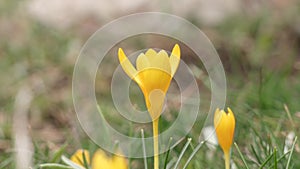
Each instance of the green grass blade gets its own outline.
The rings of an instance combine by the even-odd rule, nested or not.
[[[236,143],[235,141],[234,144],[243,162],[246,168],[247,169],[249,169],[247,162],[246,162],[244,157],[241,152],[237,144]]]
[[[166,169],[167,167],[167,163],[169,155],[171,149],[170,146],[173,139],[174,138],[170,137],[169,142],[167,148],[168,149],[166,153],[165,162],[164,160],[164,165],[163,169]]]
[[[174,158],[172,158],[168,163],[166,169],[171,169],[174,164],[176,163],[176,159]]]
[[[262,154],[263,153],[267,156],[266,152],[268,151],[265,145],[264,144],[262,137],[259,135],[258,131],[256,131],[253,127],[252,130],[255,134],[255,135],[258,139],[258,141],[259,144],[256,143],[257,141],[255,139],[255,142],[257,145],[258,146],[258,150],[261,150],[259,148],[263,149],[263,151],[260,151],[259,154]]]
[[[278,142],[276,138],[278,138],[274,135],[274,131],[273,133],[267,126],[266,129],[269,134],[270,132],[271,145],[274,145],[275,147],[280,147],[280,144]],[[279,150],[276,148],[277,152],[276,151],[277,155],[281,156],[282,155],[281,151],[277,151]],[[279,123],[281,122],[277,122]],[[281,124],[277,124],[279,125]],[[280,150],[280,148],[278,149]]]
[[[261,164],[262,163],[253,145],[249,146],[251,147],[252,151],[255,156],[258,163]]]
[[[183,155],[184,154],[192,139],[193,138],[188,138],[188,140],[184,146],[182,150],[176,163],[174,167],[174,169],[177,169],[180,161],[182,159]]]
[[[86,155],[85,155],[84,151],[82,151],[82,155],[84,164],[84,166],[86,169],[90,169],[89,165],[87,161]]]
[[[292,146],[288,159],[286,166],[286,169],[289,169],[289,167],[291,160],[292,156],[295,146],[295,145],[297,141],[297,136],[296,136],[292,145]]]
[[[61,157],[65,150],[68,144],[65,144],[59,148],[54,154],[51,160],[50,159],[50,163],[55,163],[59,162],[60,157]]]
[[[147,169],[147,160],[146,151],[145,144],[144,135],[144,131],[145,130],[141,129],[142,142],[143,152],[144,164],[144,168]]]
[[[14,162],[14,158],[12,157],[5,159],[4,161],[0,162],[0,169],[5,168],[7,168],[8,165]]]
[[[272,153],[264,162],[259,168],[259,169],[263,169],[264,166],[271,160],[274,155],[274,153]]]
[[[188,159],[183,168],[184,169],[186,168],[192,159],[196,154],[202,146],[206,141],[203,141],[199,143],[194,150]]]
[[[66,157],[64,156],[61,157],[61,158],[64,163],[70,166],[74,169],[85,169],[83,167],[75,163]]]
[[[74,169],[72,167],[60,164],[52,163],[47,163],[39,165],[40,168],[43,169]]]
[[[281,160],[287,155],[291,152],[289,151],[287,152],[281,156],[279,156],[281,157],[277,159],[277,163]],[[268,169],[272,168],[273,166],[274,168],[274,164],[272,164]]]
[[[275,146],[274,151],[274,169],[277,169],[277,148]]]
[[[285,103],[284,106],[283,104],[286,114],[287,112],[288,118],[289,120],[292,125],[293,128],[295,128],[295,124],[292,117],[288,107]]]

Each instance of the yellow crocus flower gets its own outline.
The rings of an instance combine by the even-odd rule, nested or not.
[[[81,149],[77,150],[71,157],[70,160],[77,164],[78,164],[82,166],[83,166],[84,162],[84,160],[83,156],[85,156],[86,161],[89,165],[90,163],[90,156],[88,151],[83,149]]]
[[[105,153],[105,152],[100,149],[96,151],[93,156],[91,165],[91,169],[127,169],[128,167],[126,159],[120,156],[116,155],[115,155],[112,157],[108,157]],[[83,152],[84,154],[84,155],[89,166],[90,164],[90,156],[88,151],[86,150],[81,150],[83,149],[79,150],[78,150],[72,155],[70,159],[75,163],[79,165],[84,167]]]
[[[217,109],[215,112],[214,117],[214,124],[219,144],[221,147],[224,153],[225,161],[225,165],[226,169],[229,169],[230,167],[230,149],[233,141],[235,126],[235,118],[233,113],[230,108],[227,108],[227,113],[226,111]]]
[[[158,52],[152,49],[148,49],[145,53],[141,53],[137,58],[136,63],[136,68],[133,66],[121,48],[119,48],[118,55],[120,63],[123,69],[129,77],[135,81],[139,86],[143,92],[146,104],[147,109],[152,119],[153,128],[154,146],[154,169],[159,169],[158,155],[159,151],[158,146],[158,120],[162,111],[166,93],[169,87],[171,81],[178,67],[180,60],[180,49],[178,44],[176,44],[173,49],[170,58],[166,51],[162,50]]]

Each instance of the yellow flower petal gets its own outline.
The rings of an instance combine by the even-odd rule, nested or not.
[[[157,54],[155,50],[151,49],[148,49],[146,53],[145,54],[146,56],[151,58],[152,57],[156,55]]]
[[[112,169],[126,169],[128,168],[127,165],[128,167],[127,160],[123,157],[115,155],[112,160]]]
[[[118,51],[119,61],[122,67],[125,72],[131,79],[135,79],[135,77],[137,73],[137,71],[127,57],[124,52],[120,47]]]
[[[235,123],[235,118],[233,113],[229,107],[227,113],[223,110],[221,110],[217,109],[214,116],[214,123],[217,137],[220,145],[224,152],[224,153],[228,153],[232,144],[234,135]]]
[[[145,95],[149,95],[151,91],[157,89],[162,91],[162,92],[166,93],[170,84],[171,80],[171,75],[166,72],[160,69],[153,68],[149,68],[143,70],[138,73],[138,78],[141,82],[139,85]]]
[[[166,72],[171,76],[171,67],[169,59],[169,57],[166,51],[162,50],[157,54],[157,55],[155,59],[156,66],[155,64],[155,66],[160,69],[161,69]]]
[[[219,108],[217,108],[214,114],[214,124],[216,129],[216,125],[219,124],[220,120],[222,116],[222,113],[221,113]]]
[[[171,76],[167,73],[159,69],[151,68],[147,68],[149,69],[144,69],[143,71],[139,72],[138,76],[142,83],[140,84],[139,85],[143,92],[145,99],[147,108],[149,113],[152,118],[153,119],[154,119],[158,118],[161,113],[164,102],[165,94],[167,91],[169,87],[171,80]]]
[[[181,55],[179,46],[177,43],[173,48],[170,58],[171,74],[172,78],[173,77],[177,69],[180,62],[180,55]]]
[[[92,161],[92,169],[114,169],[116,168],[112,168],[112,165],[111,160],[105,153],[105,152],[99,149],[99,150],[96,151],[93,156]]]
[[[137,58],[136,63],[137,71],[141,71],[142,70],[150,67],[150,65],[149,61],[147,57],[144,53],[141,53]]]
[[[160,69],[170,74],[171,74],[171,69],[168,54],[167,55],[166,51],[162,50],[158,53],[156,53],[153,49],[149,49],[146,53],[147,54],[140,54],[137,59],[136,62],[137,70],[140,71],[141,71],[148,68],[153,68]]]
[[[85,157],[88,164],[90,164],[90,158],[89,153],[88,151],[83,149],[81,149],[77,150],[71,157],[70,160],[79,165],[84,166],[84,160],[83,153]]]
[[[92,160],[92,169],[127,169],[128,167],[127,161],[124,157],[116,155],[112,157],[113,158],[107,156],[105,152],[100,149],[95,152],[95,153]],[[117,154],[122,154],[120,153],[119,153]]]

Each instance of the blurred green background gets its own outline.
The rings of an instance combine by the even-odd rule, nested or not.
[[[229,0],[225,2],[218,0],[209,2],[203,1],[156,1],[148,2],[141,0],[134,2],[123,0],[118,3],[106,1],[87,1],[79,0],[73,1],[67,0],[63,1],[29,0],[25,1],[11,0],[0,1],[0,138],[0,168],[16,168],[15,152],[20,148],[28,148],[33,151],[31,161],[33,167],[46,162],[60,162],[60,158],[56,157],[58,150],[62,154],[69,155],[79,148],[84,148],[94,151],[97,146],[84,134],[79,125],[73,108],[72,97],[72,78],[73,68],[81,48],[85,42],[97,29],[116,18],[133,13],[151,11],[164,12],[177,15],[188,20],[200,28],[207,36],[215,47],[222,61],[226,72],[228,92],[227,103],[235,113],[237,121],[235,139],[251,168],[258,168],[276,148],[278,152],[277,158],[281,157],[278,163],[278,168],[284,168],[287,162],[288,155],[284,156],[284,149],[292,146],[286,142],[300,135],[300,5],[300,1],[292,0],[282,1],[278,0],[266,1],[247,1]],[[214,151],[204,146],[190,163],[189,168],[223,168],[222,152],[219,148]],[[300,168],[300,148],[297,142],[294,149],[290,168]],[[196,124],[189,136],[193,138],[192,144],[196,145],[202,125]],[[243,162],[234,147],[232,158],[237,168],[244,168]],[[95,90],[101,92],[109,91],[110,82],[100,82]],[[142,159],[132,159],[129,164],[134,168],[143,168]],[[172,158],[178,157],[184,143],[180,143],[171,153]],[[172,122],[172,117],[161,119],[161,130]],[[20,138],[21,142],[17,140],[19,131],[29,138],[29,144],[23,143],[24,138]],[[142,43],[146,46],[154,43],[159,38],[153,38]],[[205,69],[202,76],[197,76],[201,85],[206,77]],[[169,47],[168,41],[160,40],[158,45]],[[204,87],[204,96],[210,97],[208,89]],[[194,63],[186,56],[182,57],[188,63]],[[187,159],[192,150],[188,150],[183,160]],[[132,43],[138,45],[142,42],[132,39]],[[202,70],[201,63],[196,63],[197,69]],[[267,167],[273,167],[273,162],[268,162]],[[208,99],[204,104],[210,104]],[[117,124],[123,123],[117,120]],[[148,162],[152,166],[150,158]]]

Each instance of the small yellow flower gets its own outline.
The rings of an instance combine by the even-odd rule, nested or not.
[[[179,45],[176,44],[173,49],[170,58],[166,51],[162,50],[157,53],[155,50],[151,49],[147,50],[146,53],[142,53],[137,57],[136,64],[136,68],[133,66],[120,47],[118,53],[120,63],[122,67],[126,74],[138,84],[142,91],[145,97],[146,105],[151,117],[153,120],[159,117],[161,113],[166,93],[169,87],[171,81],[178,67],[180,60],[180,50]]]
[[[119,48],[118,54],[120,63],[123,69],[129,77],[135,81],[139,86],[143,92],[146,104],[147,109],[152,119],[154,143],[154,169],[159,169],[158,151],[159,153],[158,144],[158,120],[162,111],[166,93],[169,87],[171,81],[177,69],[180,62],[180,50],[179,45],[176,44],[173,49],[170,58],[166,51],[162,50],[157,53],[155,50],[151,49],[147,50],[146,53],[142,53],[137,57],[136,64],[136,68],[133,66],[121,48]]]
[[[225,162],[226,169],[229,169],[230,165],[230,149],[233,141],[235,126],[235,118],[233,113],[230,108],[228,108],[226,113],[224,110],[219,110],[218,108],[215,112],[214,117],[214,124],[219,144],[224,152]]]
[[[70,161],[74,161],[73,162],[82,166],[84,165],[84,160],[83,156],[85,156],[86,160],[87,163],[90,164],[90,156],[88,151],[83,149],[80,149],[78,150],[72,155],[70,159],[72,160]]]
[[[128,167],[126,159],[120,156],[116,155],[115,155],[112,157],[108,157],[105,153],[105,152],[99,149],[99,150],[96,151],[93,156],[91,165],[91,169],[127,169]],[[90,166],[90,159],[89,152],[86,150],[84,150],[80,149],[82,150],[77,150],[74,154],[70,159],[75,163],[84,167],[84,164],[83,153],[88,163]]]

